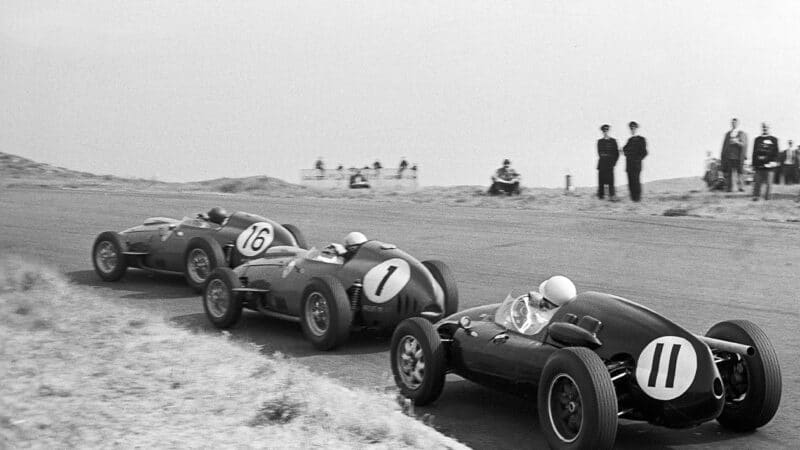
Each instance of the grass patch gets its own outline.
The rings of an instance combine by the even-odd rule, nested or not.
[[[163,318],[138,309],[124,308],[98,297],[91,290],[70,284],[63,276],[43,265],[0,258],[0,401],[0,448],[112,448],[312,448],[464,448],[460,444],[404,414],[391,393],[348,389],[278,355],[270,358],[262,357],[257,348],[228,340],[225,335],[195,334],[168,324]]]

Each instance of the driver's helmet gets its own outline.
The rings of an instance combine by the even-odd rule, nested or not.
[[[539,289],[540,294],[549,302],[558,307],[572,300],[577,294],[576,288],[573,282],[565,276],[557,275],[546,280],[540,284]]]
[[[363,233],[354,231],[349,233],[344,239],[344,244],[345,248],[349,251],[353,251],[359,246],[367,241],[366,237]]]
[[[505,166],[510,166],[511,162],[509,159],[504,159],[503,164]]]
[[[213,207],[207,214],[210,221],[219,225],[222,225],[229,216],[226,210],[220,207]]]

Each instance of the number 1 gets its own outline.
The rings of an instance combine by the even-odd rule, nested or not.
[[[379,297],[381,294],[384,286],[390,276],[397,270],[397,266],[391,266],[387,267],[387,273],[383,278],[379,284],[376,290],[375,295]]]

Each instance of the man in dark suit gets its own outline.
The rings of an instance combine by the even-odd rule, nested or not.
[[[754,141],[752,157],[752,166],[754,170],[753,195],[753,201],[759,200],[760,196],[761,185],[766,184],[765,200],[769,200],[770,195],[771,183],[770,172],[778,167],[778,139],[769,134],[769,127],[766,123],[762,123],[762,135],[758,136]]]
[[[619,156],[619,151],[617,141],[613,138],[609,136],[610,125],[605,124],[600,127],[604,136],[597,141],[597,150],[599,158],[597,166],[598,174],[598,191],[597,195],[599,199],[603,199],[605,192],[605,186],[608,185],[609,200],[614,201],[618,200],[615,194],[615,189],[614,168]]]
[[[641,192],[640,175],[642,168],[642,161],[648,154],[646,142],[644,137],[637,135],[638,127],[638,123],[634,121],[630,121],[629,126],[632,135],[623,148],[623,152],[626,157],[626,170],[628,177],[628,182],[631,199],[635,202],[639,202],[641,198]]]

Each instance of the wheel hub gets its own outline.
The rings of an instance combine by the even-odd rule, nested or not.
[[[96,260],[99,267],[103,272],[107,273],[111,272],[116,268],[118,256],[112,243],[107,241],[103,241],[98,245],[96,253]]]
[[[404,336],[398,345],[397,359],[397,363],[402,381],[409,389],[418,389],[424,380],[425,372],[425,363],[422,348],[418,341],[412,336]]]
[[[330,313],[328,303],[323,295],[318,292],[312,292],[309,297],[306,303],[306,322],[311,332],[317,336],[323,336],[328,330],[330,322]]]

